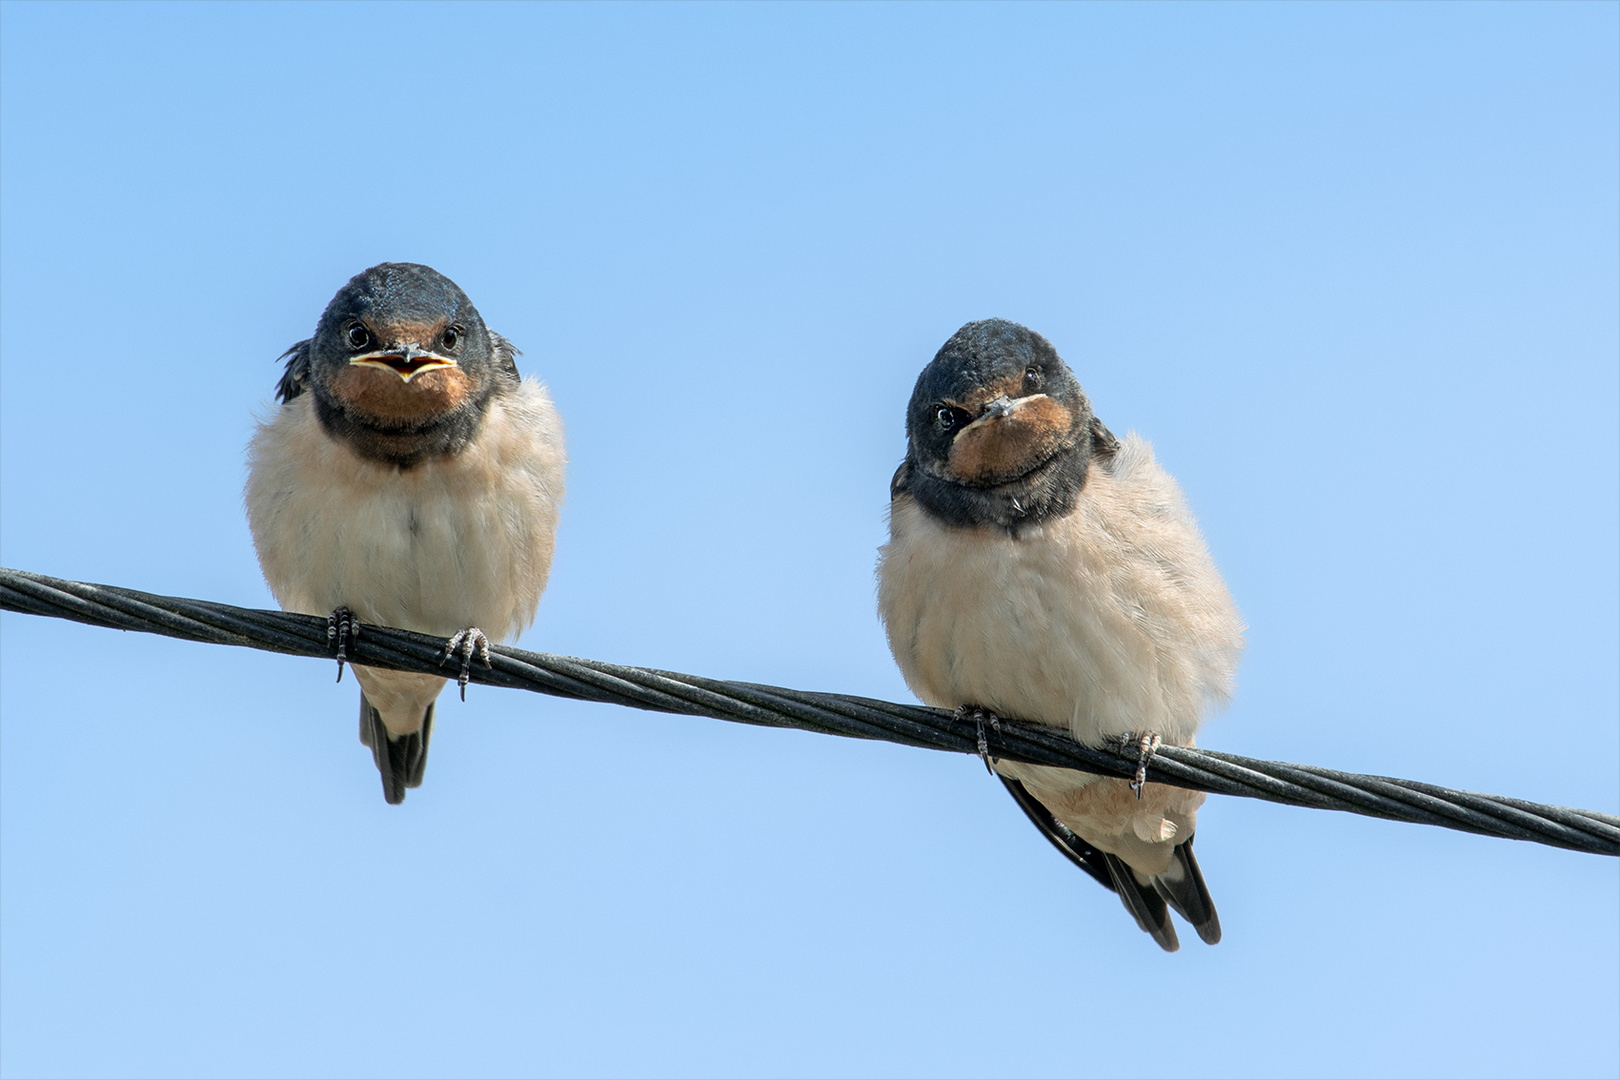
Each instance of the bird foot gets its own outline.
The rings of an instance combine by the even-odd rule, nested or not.
[[[490,641],[483,631],[475,627],[469,627],[458,632],[448,639],[444,654],[441,658],[440,664],[447,663],[458,650],[461,656],[461,664],[458,678],[461,700],[465,701],[465,692],[469,679],[472,658],[476,649],[483,666],[487,669],[492,667],[490,656]]]
[[[994,774],[993,763],[996,759],[992,757],[986,732],[987,725],[995,734],[999,741],[1002,733],[1001,719],[991,711],[978,707],[962,705],[955,712],[955,720],[971,719],[975,722],[977,741],[977,751],[988,772]]]
[[[1162,737],[1157,734],[1147,734],[1125,733],[1119,737],[1122,754],[1129,756],[1132,751],[1137,752],[1138,762],[1134,776],[1129,785],[1139,801],[1142,796],[1142,789],[1146,782],[1146,774],[1147,766],[1162,743]]]
[[[361,623],[347,607],[340,607],[329,613],[327,635],[329,645],[334,647],[338,667],[337,682],[341,682],[345,662],[347,658],[347,647],[349,643],[358,639],[361,631]]]

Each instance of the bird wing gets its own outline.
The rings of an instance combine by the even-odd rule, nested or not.
[[[1017,803],[1036,827],[1062,854],[1106,888],[1117,891],[1104,855],[1062,823],[1017,780],[997,773],[999,778]]]
[[[310,353],[312,341],[307,339],[292,346],[278,359],[287,361],[285,370],[277,385],[276,396],[283,403],[290,402],[305,391],[311,366]]]

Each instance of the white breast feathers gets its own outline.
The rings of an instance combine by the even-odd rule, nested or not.
[[[402,469],[361,458],[343,443],[326,436],[315,417],[310,393],[295,398],[259,427],[252,442],[246,499],[251,530],[268,585],[284,609],[321,616],[344,605],[363,621],[444,636],[475,625],[495,639],[512,639],[532,621],[549,573],[564,481],[565,455],[561,423],[543,385],[526,379],[517,390],[492,401],[481,432],[463,452]]]
[[[1155,462],[1150,444],[1131,433],[1111,462],[1093,465],[1073,513],[1014,537],[1001,530],[953,528],[934,519],[909,495],[896,499],[891,510],[891,539],[879,555],[879,607],[894,653],[908,683],[921,699],[939,707],[976,705],[1007,717],[1067,728],[1077,740],[1094,746],[1126,732],[1158,732],[1168,743],[1189,744],[1202,717],[1228,699],[1242,645],[1242,622],[1174,480]]]

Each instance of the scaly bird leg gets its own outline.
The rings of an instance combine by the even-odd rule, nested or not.
[[[341,682],[344,664],[347,659],[347,646],[352,641],[356,641],[360,635],[361,623],[347,607],[340,607],[329,613],[327,634],[329,645],[335,646],[335,655],[338,667],[337,682]]]
[[[1133,778],[1129,785],[1139,801],[1142,796],[1142,789],[1146,782],[1146,773],[1147,767],[1157,749],[1162,745],[1162,737],[1157,734],[1144,734],[1139,736],[1135,733],[1126,733],[1120,737],[1121,753],[1127,756],[1134,750],[1138,756],[1138,764]]]
[[[987,724],[999,740],[1002,734],[1001,719],[991,711],[979,707],[962,705],[955,712],[955,720],[970,718],[975,722],[977,741],[977,751],[988,772],[994,774],[992,764],[995,759],[991,756],[986,729]]]
[[[472,657],[476,649],[484,667],[488,669],[492,667],[490,656],[490,642],[485,633],[475,627],[469,627],[458,632],[448,640],[441,664],[449,661],[452,655],[459,650],[461,654],[461,663],[458,681],[461,699],[465,702],[465,690],[469,680]]]

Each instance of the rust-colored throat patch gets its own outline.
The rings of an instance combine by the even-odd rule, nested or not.
[[[997,411],[986,413],[964,428],[954,438],[948,455],[948,467],[957,478],[981,486],[996,486],[1022,477],[1049,459],[1062,447],[1075,418],[1066,407],[1044,394],[1034,394],[1011,402]]]

